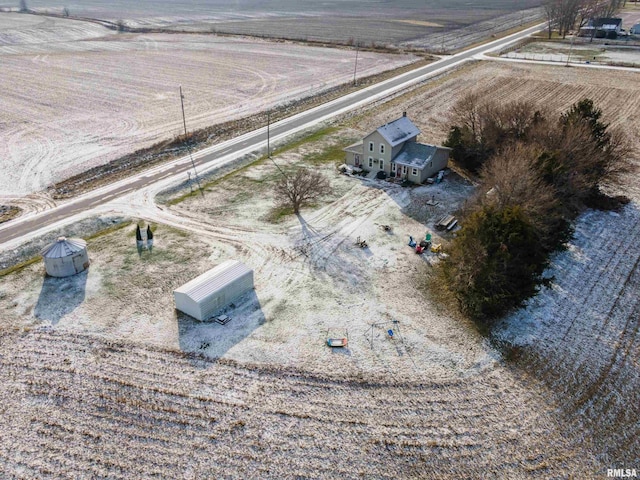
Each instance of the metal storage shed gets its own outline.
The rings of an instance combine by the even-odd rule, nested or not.
[[[177,309],[201,321],[209,319],[218,311],[228,305],[248,291],[254,288],[253,277],[253,271],[239,261],[229,260],[188,282],[174,291],[175,304]]]
[[[59,237],[56,241],[49,245],[40,252],[44,260],[45,268],[48,275],[56,277],[63,277],[70,276],[85,270],[90,264],[86,245],[86,241],[78,238],[67,239],[66,237]]]

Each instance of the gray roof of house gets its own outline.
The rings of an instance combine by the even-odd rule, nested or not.
[[[342,151],[362,154],[363,152],[363,141],[359,141],[343,149],[344,150]]]
[[[618,26],[622,24],[622,18],[594,18],[588,25],[597,28],[607,26]]]
[[[71,256],[76,253],[86,249],[86,241],[78,238],[72,238],[60,237],[55,241],[40,251],[41,256],[45,258],[62,258]]]
[[[381,134],[386,141],[393,147],[409,139],[418,135],[420,131],[405,115],[396,120],[378,128],[377,132]]]
[[[403,147],[398,155],[392,160],[397,164],[405,165],[414,168],[423,169],[433,157],[439,148],[444,149],[442,147],[414,142],[408,142]]]

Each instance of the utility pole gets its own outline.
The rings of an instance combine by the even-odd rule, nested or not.
[[[271,161],[277,169],[283,176],[287,181],[287,183],[289,182],[289,178],[286,174],[275,161],[271,156],[270,147],[270,109],[267,113],[267,158],[271,160]]]
[[[358,55],[359,45],[357,41],[356,42],[356,52],[354,70],[353,85],[356,86],[357,86],[356,76],[357,72],[357,67]]]
[[[574,41],[575,37],[575,32],[574,34],[571,41],[569,53],[567,59],[566,65],[564,66],[568,67],[570,62],[570,59],[572,51]]]
[[[187,135],[186,120],[184,108],[184,96],[182,92],[182,88],[180,84],[179,88],[183,120],[184,132],[185,142],[187,142],[187,146],[189,153],[190,158],[194,172],[194,176],[198,185],[200,191],[203,195],[203,192],[200,184],[199,179],[193,158],[190,145],[189,146]]]
[[[181,85],[179,87],[180,92],[180,96],[182,112],[184,129],[185,140],[186,142],[187,133],[186,122],[183,98],[184,100],[184,94],[183,96]]]

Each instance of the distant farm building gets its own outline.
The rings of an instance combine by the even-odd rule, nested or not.
[[[177,289],[173,292],[176,306],[178,310],[189,315],[197,320],[204,321],[214,316],[216,312],[227,306],[245,293],[254,288],[253,271],[239,261],[229,260],[190,281]]]
[[[83,271],[88,268],[90,263],[86,243],[83,239],[75,238],[68,239],[65,237],[59,237],[56,241],[49,245],[41,251],[47,274],[54,277],[63,277],[70,276]]]
[[[622,23],[622,19],[618,18],[597,18],[589,20],[586,26],[580,28],[579,36],[593,36],[597,38],[606,38],[615,39],[621,33]]]
[[[447,166],[450,149],[443,147],[416,142],[420,131],[405,114],[400,118],[380,127],[365,137],[362,141],[345,148],[346,156],[346,164],[368,171],[384,172],[384,176],[400,178],[417,184],[421,184]]]

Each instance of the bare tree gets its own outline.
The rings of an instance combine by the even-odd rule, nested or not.
[[[20,0],[19,9],[20,12],[27,12],[29,11],[26,0]]]
[[[557,26],[558,22],[559,13],[558,12],[558,0],[543,0],[543,7],[547,23],[548,38],[550,39],[552,35],[553,29]]]
[[[592,0],[544,0],[543,5],[548,24],[548,34],[550,39],[554,27],[558,30],[559,35],[565,38],[568,33],[573,29],[584,4]]]
[[[328,180],[324,175],[319,172],[305,168],[298,168],[292,176],[283,174],[276,184],[275,189],[276,198],[284,205],[291,206],[297,215],[301,207],[322,196],[331,193],[332,189]]]
[[[479,92],[470,92],[455,103],[452,108],[448,119],[450,124],[465,127],[470,131],[474,140],[479,141],[481,137],[481,111],[483,108],[483,103]]]
[[[481,99],[478,93],[469,93],[453,106],[449,118],[453,126],[444,145],[452,149],[451,155],[458,165],[475,173],[485,161],[504,146],[514,142],[524,140],[535,124],[544,119],[544,113],[537,110],[534,103],[526,101],[519,101],[502,104]]]
[[[68,17],[69,17],[70,13],[69,14],[69,9],[66,7],[64,7],[62,12],[63,16]]]
[[[605,3],[604,7],[601,13],[601,16],[606,18],[611,17],[617,13],[623,7],[625,2],[622,0],[610,0]]]
[[[584,27],[592,19],[602,16],[601,13],[604,7],[602,0],[582,0],[580,6],[576,20],[578,29]]]
[[[517,143],[506,148],[491,158],[483,167],[480,173],[481,187],[478,202],[482,205],[494,205],[501,209],[512,207],[520,207],[537,230],[540,237],[541,246],[547,251],[552,251],[567,239],[569,225],[565,217],[562,205],[556,196],[555,189],[543,179],[537,167],[538,158],[542,155],[543,151],[538,145],[532,145],[521,143]]]

